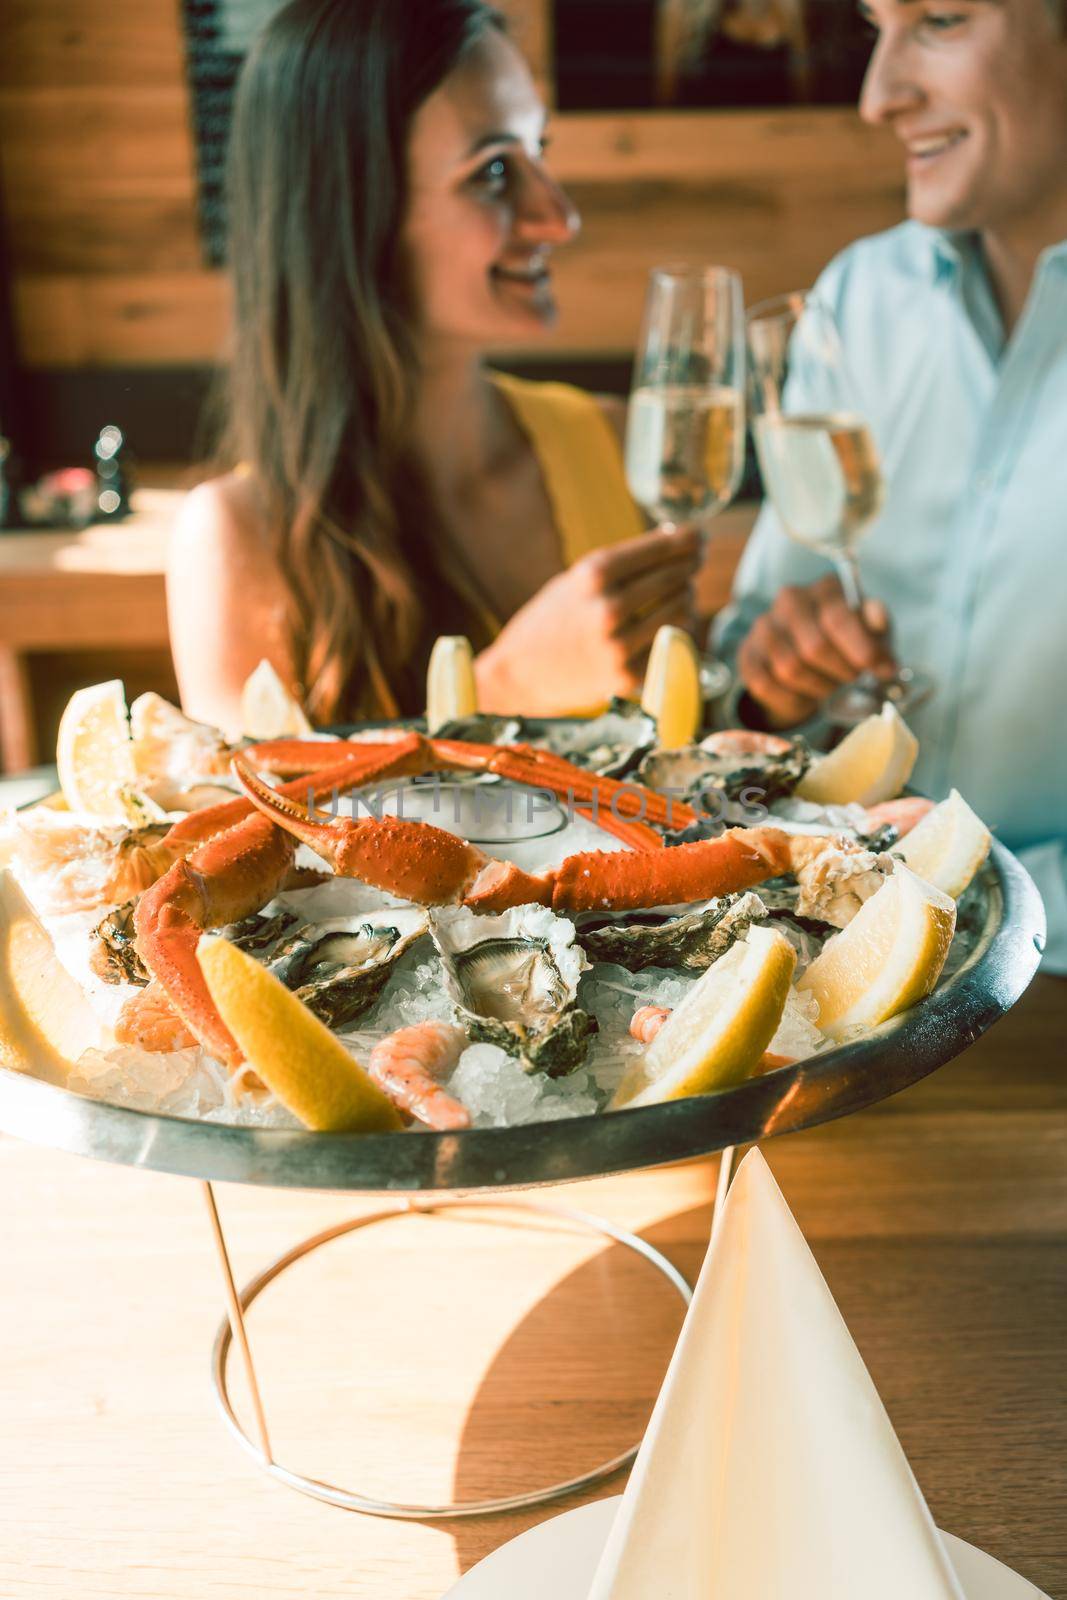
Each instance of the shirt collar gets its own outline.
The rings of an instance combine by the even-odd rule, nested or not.
[[[929,229],[932,275],[935,282],[956,280],[966,266],[976,259],[978,248],[978,236],[972,232]]]
[[[972,231],[954,231],[928,228],[923,230],[929,235],[931,275],[934,282],[956,279],[962,271],[981,261],[980,235]],[[1039,256],[1036,265],[1035,276],[1048,264],[1056,262],[1067,269],[1067,238],[1046,247]]]

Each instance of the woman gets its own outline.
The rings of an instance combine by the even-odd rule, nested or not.
[[[544,108],[497,12],[476,0],[295,0],[269,22],[246,63],[236,102],[230,164],[230,249],[235,287],[236,340],[229,380],[227,455],[239,468],[202,485],[185,501],[172,545],[168,587],[172,641],[184,704],[193,715],[234,729],[243,679],[266,654],[319,723],[420,711],[429,649],[437,633],[462,632],[475,638],[481,707],[552,714],[633,690],[657,627],[689,622],[698,541],[692,531],[647,533],[622,479],[618,406],[566,388],[491,377],[481,363],[486,344],[525,344],[556,317],[548,256],[577,232],[578,216],[544,165]]]

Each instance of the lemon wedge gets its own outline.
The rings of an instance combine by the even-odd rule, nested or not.
[[[75,691],[62,714],[57,741],[57,767],[62,794],[71,810],[84,812],[101,821],[122,822],[127,820],[121,792],[136,783],[136,771],[123,684],[120,680],[112,680]]]
[[[222,937],[201,936],[196,953],[213,1002],[255,1071],[280,1101],[308,1127],[317,1131],[348,1132],[394,1131],[403,1125],[399,1113],[332,1033],[295,995],[253,958]]]
[[[793,947],[778,931],[753,926],[743,941],[738,941],[706,970],[663,1024],[641,1061],[627,1075],[612,1101],[612,1109],[649,1105],[685,1096],[721,1090],[745,1079],[758,1063],[780,1023],[796,959]]]
[[[427,702],[426,717],[428,732],[432,735],[442,726],[451,721],[476,715],[478,708],[472,646],[465,636],[441,636],[434,642],[427,673]]]
[[[250,738],[260,740],[305,736],[314,730],[300,704],[285,686],[271,663],[264,658],[245,681],[241,693],[241,731]]]
[[[641,696],[641,708],[657,722],[657,746],[661,749],[676,749],[693,743],[701,724],[703,708],[698,655],[694,643],[686,630],[664,624],[655,634]]]
[[[955,899],[961,896],[986,858],[991,844],[991,833],[954,788],[948,798],[932,809],[892,851],[916,874]]]
[[[819,1005],[818,1026],[828,1036],[839,1039],[855,1026],[870,1028],[903,1011],[931,992],[942,970],[955,929],[956,903],[945,893],[898,863],[885,883],[863,906],[844,930],[830,939],[797,983],[799,992],[812,994]]]
[[[105,1044],[105,1031],[76,982],[59,961],[53,942],[10,871],[0,871],[0,1065],[60,1083],[83,1050]]]
[[[833,750],[814,761],[795,792],[802,798],[823,805],[855,803],[870,806],[897,797],[911,774],[918,751],[918,742],[891,703],[887,701],[880,714],[863,719]]]

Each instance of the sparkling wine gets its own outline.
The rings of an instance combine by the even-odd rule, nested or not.
[[[695,384],[639,387],[630,396],[626,440],[626,474],[634,499],[656,517],[681,522],[711,516],[733,497],[740,482],[744,457],[744,412],[742,392],[729,387],[703,387]]]
[[[868,427],[861,419],[846,413],[799,415],[771,414],[757,418],[754,427],[757,452],[766,490],[788,533],[797,541],[825,553],[849,549],[863,529],[880,512],[885,492],[880,460]]]

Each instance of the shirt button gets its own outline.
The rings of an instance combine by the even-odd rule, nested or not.
[[[993,474],[987,470],[983,470],[976,474],[975,481],[975,486],[979,492],[986,493],[993,487],[994,479]]]

